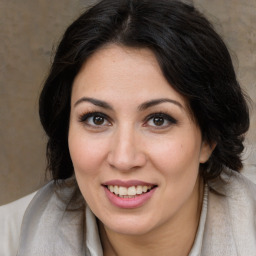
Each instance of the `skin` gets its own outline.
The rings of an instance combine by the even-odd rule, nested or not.
[[[202,200],[203,184],[198,175],[199,164],[207,161],[212,151],[211,147],[202,140],[200,129],[194,122],[188,109],[186,99],[176,92],[165,79],[154,55],[150,50],[129,48],[112,44],[100,49],[87,60],[74,80],[71,98],[71,108],[69,134],[69,147],[77,181],[83,196],[93,212],[99,220],[99,227],[102,244],[105,255],[188,255],[193,244],[199,222]],[[138,180],[158,185],[152,196],[143,206],[132,209],[122,209],[112,204],[107,197],[102,184],[115,178],[123,181]],[[96,111],[104,114],[99,123],[95,122],[94,116],[89,117],[85,114]],[[163,113],[177,121],[170,121],[160,115],[160,123],[150,115],[154,114],[159,118],[155,113]],[[163,98],[170,100],[154,104],[144,104],[150,101]],[[98,102],[85,100],[85,98],[91,98],[105,102],[99,106]]]

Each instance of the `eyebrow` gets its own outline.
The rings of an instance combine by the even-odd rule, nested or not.
[[[162,103],[166,103],[166,102],[174,104],[179,107],[182,108],[183,108],[182,104],[177,101],[171,99],[165,98],[159,98],[161,99],[156,99],[145,102],[140,105],[139,104],[138,110],[141,111],[145,110],[149,108]],[[92,103],[92,104],[106,109],[113,110],[113,108],[111,105],[104,101],[93,98],[87,97],[83,97],[77,101],[74,105],[74,107],[83,102],[88,102]]]
[[[159,98],[161,99],[157,99],[151,100],[141,104],[141,105],[137,108],[141,111],[145,110],[149,108],[159,104],[168,102],[174,104],[179,107],[182,108],[183,108],[182,104],[177,101],[171,99],[165,98]]]
[[[113,110],[112,106],[106,102],[104,101],[93,98],[87,97],[83,97],[77,101],[74,105],[74,107],[83,102],[89,102],[95,105],[106,109]]]

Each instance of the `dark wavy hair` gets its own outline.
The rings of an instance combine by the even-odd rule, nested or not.
[[[245,133],[249,127],[249,118],[248,107],[244,95],[236,78],[231,58],[226,46],[207,19],[191,5],[179,1],[165,0],[102,0],[84,13],[68,27],[57,49],[51,69],[40,96],[39,109],[41,122],[48,137],[47,151],[48,167],[54,180],[66,179],[72,176],[74,172],[68,146],[68,133],[70,109],[70,100],[73,81],[85,60],[103,46],[110,43],[138,48],[148,48],[155,54],[163,74],[172,87],[187,99],[193,118],[200,128],[203,139],[211,144],[218,143],[208,161],[200,166],[200,173],[205,181],[218,177],[226,167],[238,172],[242,167],[241,154],[244,148],[243,143]]]

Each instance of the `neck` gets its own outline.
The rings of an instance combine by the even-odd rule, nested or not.
[[[183,256],[188,255],[193,245],[199,223],[203,197],[203,185],[202,181],[198,181],[198,185],[194,194],[197,204],[191,205],[185,205],[181,211],[168,222],[145,234],[133,236],[114,232],[106,227],[101,223],[99,223],[99,227],[102,245],[103,246],[104,256],[127,256],[134,255],[132,256],[155,255],[168,255]]]

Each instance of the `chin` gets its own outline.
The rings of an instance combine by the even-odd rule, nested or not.
[[[125,235],[143,235],[150,232],[150,231],[154,229],[154,225],[152,225],[152,221],[146,221],[144,217],[143,219],[138,218],[137,219],[134,215],[129,218],[130,217],[123,217],[119,218],[117,217],[113,219],[113,222],[111,221],[102,222],[105,227],[106,228],[113,231],[114,232]]]

